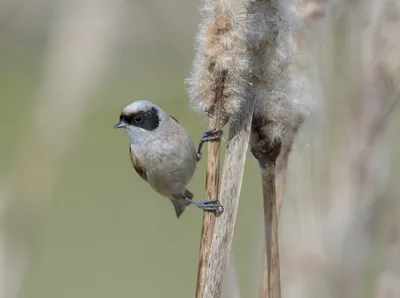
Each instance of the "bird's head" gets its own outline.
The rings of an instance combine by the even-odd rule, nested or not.
[[[132,143],[136,143],[139,139],[142,140],[152,138],[161,130],[160,126],[161,127],[166,118],[166,114],[160,107],[149,101],[139,100],[140,101],[135,101],[126,106],[121,112],[119,122],[113,128],[123,128],[130,138]]]

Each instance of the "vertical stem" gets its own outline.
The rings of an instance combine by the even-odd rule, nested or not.
[[[263,282],[260,291],[260,297],[277,298],[281,298],[280,283],[280,274],[279,251],[278,228],[278,207],[275,186],[275,162],[271,162],[267,164],[260,164],[263,187],[264,215],[264,222],[266,234],[266,248],[267,270],[264,270]]]
[[[266,240],[266,245],[267,252],[264,257],[264,266],[260,290],[259,296],[263,298],[273,298],[269,295],[270,281],[268,273],[273,269],[268,262],[268,259],[273,257],[274,250],[276,253],[275,257],[278,261],[278,267],[275,273],[279,288],[280,290],[279,248],[278,237],[278,225],[281,206],[283,199],[286,182],[286,178],[289,156],[291,152],[295,138],[302,121],[300,121],[292,130],[287,132],[281,146],[278,157],[275,162],[261,162],[259,163],[261,171],[263,190],[264,212],[264,217]],[[268,252],[269,247],[271,247],[271,238],[275,235],[271,235],[272,230],[276,228],[276,246],[273,251]],[[271,214],[272,218],[268,218]]]
[[[207,272],[210,252],[215,223],[215,214],[208,212],[204,212],[203,217],[201,239],[197,281],[196,297],[199,298],[204,296],[205,283]],[[207,152],[207,166],[206,170],[205,199],[212,199],[218,197],[219,173],[220,168],[219,161],[220,140],[208,143]],[[215,128],[214,123],[217,121],[210,120],[209,128],[211,129]]]
[[[248,98],[241,111],[237,116],[233,117],[230,125],[229,138],[226,151],[222,176],[220,195],[220,199],[221,203],[224,207],[224,212],[218,219],[215,224],[215,229],[212,241],[210,256],[206,278],[204,296],[206,298],[217,298],[221,297],[223,277],[227,264],[231,247],[239,200],[243,176],[244,168],[249,142],[252,118],[254,107],[254,98]]]

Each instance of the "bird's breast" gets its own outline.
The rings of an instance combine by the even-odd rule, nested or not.
[[[146,169],[140,161],[140,158],[134,152],[132,149],[131,145],[129,148],[129,153],[131,161],[132,164],[135,170],[139,175],[142,178],[147,181],[147,176]]]
[[[185,149],[185,144],[180,143],[175,145],[170,142],[172,141],[164,140],[165,142],[157,141],[146,146],[140,147],[140,149],[131,145],[130,152],[132,164],[138,174],[152,186],[152,188],[162,195],[169,197],[174,194],[183,192],[194,174],[196,163],[192,150]]]

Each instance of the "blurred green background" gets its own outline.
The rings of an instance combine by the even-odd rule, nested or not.
[[[122,108],[133,100],[150,99],[178,119],[187,129],[196,145],[208,122],[190,108],[184,82],[191,69],[196,31],[201,17],[199,1],[47,0],[2,0],[0,7],[0,298],[194,297],[201,229],[202,211],[190,206],[178,221],[171,203],[158,195],[136,174],[129,161],[128,138],[123,132],[112,129]],[[306,0],[296,11],[305,23],[294,32],[301,64],[307,70],[298,80],[309,80],[309,91],[299,90],[298,100],[314,101],[313,113],[302,127],[289,161],[288,179],[280,221],[280,247],[282,290],[284,298],[373,298],[400,298],[400,230],[399,137],[400,115],[398,110],[400,78],[400,0],[336,1],[332,6],[330,1]],[[248,153],[234,237],[234,260],[241,297],[258,297],[264,239],[260,175],[254,158]],[[198,200],[203,197],[205,180],[205,158],[200,163],[189,188]]]
[[[195,35],[200,17],[196,1],[171,1],[168,5],[155,1],[115,2],[114,20],[107,25],[107,44],[98,43],[96,47],[107,47],[107,54],[97,48],[87,49],[82,39],[108,22],[106,13],[110,4],[88,1],[65,3],[39,1],[31,7],[23,1],[9,1],[0,15],[0,98],[0,132],[1,136],[0,178],[5,189],[12,189],[3,206],[13,205],[7,218],[13,237],[28,238],[33,248],[20,296],[25,298],[102,297],[194,297],[201,228],[202,212],[191,206],[178,221],[171,203],[151,190],[134,171],[128,158],[128,138],[123,132],[111,129],[118,119],[121,109],[131,101],[141,99],[151,100],[176,117],[187,129],[196,145],[207,124],[205,118],[190,109],[184,82],[190,71]],[[256,295],[258,282],[252,269],[258,264],[254,255],[262,250],[257,247],[257,227],[262,228],[262,205],[258,171],[251,157],[247,164],[241,204],[235,234],[236,255],[243,292],[247,298]],[[93,84],[89,91],[83,87],[71,95],[77,96],[81,102],[69,103],[73,98],[50,98],[60,96],[51,84],[67,89],[76,88],[73,83],[74,77],[86,71],[92,77],[91,71],[74,69],[74,60],[83,60],[97,54],[104,65],[100,77],[81,78],[80,84]],[[189,188],[199,200],[203,197],[205,178],[205,158],[199,165]],[[53,32],[53,26],[76,26],[65,33]],[[72,69],[57,66],[65,59],[71,59]],[[65,37],[67,41],[64,48],[54,45]],[[76,36],[75,45],[68,44],[69,35]],[[54,110],[45,110],[54,101]],[[64,18],[62,25],[58,24],[59,18]],[[179,11],[172,10],[172,6],[179,7]],[[75,10],[83,16],[73,15]],[[42,133],[42,124],[47,133]]]

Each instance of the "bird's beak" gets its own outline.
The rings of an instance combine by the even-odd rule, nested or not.
[[[127,126],[125,122],[121,121],[120,121],[115,125],[114,124],[113,128],[125,128]]]

